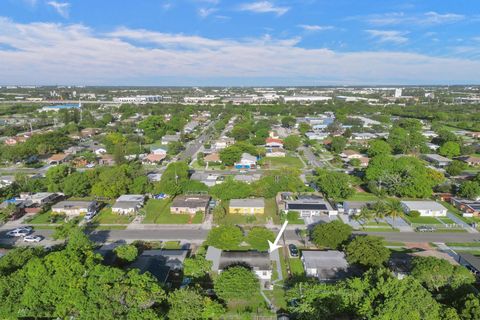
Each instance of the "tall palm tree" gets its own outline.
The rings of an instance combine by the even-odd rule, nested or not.
[[[395,228],[395,219],[403,216],[403,209],[401,205],[400,201],[399,201],[395,199],[391,199],[386,202],[386,208],[385,206],[386,211],[386,215],[392,218],[392,227]]]
[[[361,220],[365,223],[374,218],[374,213],[371,209],[366,206],[364,206],[358,215],[354,216],[356,219]]]

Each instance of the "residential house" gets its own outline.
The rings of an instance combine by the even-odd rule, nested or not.
[[[326,201],[323,197],[316,195],[299,195],[293,199],[290,198],[284,201],[284,210],[286,214],[290,211],[294,211],[299,212],[300,216],[303,218],[322,215],[320,214],[337,215],[338,211],[333,208],[330,203]]]
[[[166,158],[166,154],[158,154],[150,153],[143,159],[143,163],[146,164],[156,164],[160,163]]]
[[[174,135],[166,135],[162,137],[161,142],[162,145],[168,145],[170,143],[175,142],[179,142],[180,140],[180,134],[176,134]]]
[[[429,200],[422,201],[400,201],[405,213],[408,213],[412,211],[418,211],[420,214],[420,216],[431,216],[435,217],[440,216],[446,216],[448,210],[444,206],[437,202]]]
[[[49,159],[48,157],[47,163],[50,165],[57,165],[63,163],[67,161],[71,158],[71,155],[63,153],[59,153],[59,154],[52,155]]]
[[[343,204],[344,213],[350,215],[358,215],[364,207],[366,207],[370,206],[373,202],[361,201],[344,201]]]
[[[217,174],[208,173],[202,172],[194,172],[190,178],[192,180],[199,181],[210,187],[223,182],[223,177]]]
[[[334,250],[322,251],[315,250],[313,251],[307,251],[303,250],[301,259],[306,276],[315,277],[319,279],[319,281],[326,282],[331,282],[345,278],[348,274],[349,265],[343,252]]]
[[[469,200],[457,198],[451,198],[451,202],[455,207],[461,211],[462,211],[464,217],[471,217],[475,216],[476,217],[480,216],[480,199],[478,200]]]
[[[235,168],[240,169],[252,169],[256,167],[257,163],[257,158],[247,153],[243,153],[241,157],[240,161],[234,164]]]
[[[103,165],[110,166],[115,164],[115,161],[112,155],[106,154],[104,155],[102,155],[98,162],[99,162],[100,165]]]
[[[97,156],[100,156],[106,154],[107,152],[106,148],[102,146],[98,146],[98,145],[96,146],[92,146],[91,149]]]
[[[199,212],[205,214],[208,208],[209,202],[211,198],[209,195],[182,195],[176,197],[172,202],[170,212],[174,214],[195,214]]]
[[[427,154],[423,155],[423,157],[425,160],[433,164],[437,167],[443,168],[444,167],[448,166],[452,161],[452,160],[437,154]]]
[[[258,214],[264,214],[265,208],[265,203],[264,198],[251,198],[247,199],[231,199],[229,206],[229,213],[234,214],[251,214],[249,215]]]
[[[227,137],[223,137],[221,138],[215,142],[214,148],[217,150],[221,150],[226,148],[234,144],[235,143],[235,139]]]
[[[137,213],[140,208],[144,206],[145,196],[143,195],[127,194],[128,195],[123,195],[118,198],[115,203],[112,207],[112,212],[123,215],[128,215]]]
[[[270,256],[267,252],[249,251],[223,251],[209,245],[206,255],[206,260],[211,261],[212,263],[212,271],[219,273],[231,266],[240,265],[247,265],[263,283],[271,281],[273,271]]]
[[[341,154],[340,152],[340,157],[341,157],[346,160],[359,159],[360,159],[363,157],[359,152],[352,150],[344,150]]]
[[[265,146],[267,148],[283,148],[284,144],[282,140],[280,139],[268,137],[267,139],[266,137]]]
[[[84,128],[86,129],[82,129],[80,133],[82,137],[92,137],[97,134],[99,133],[99,129],[95,128]]]
[[[478,139],[480,139],[480,132],[467,132],[466,135],[473,138]]]
[[[198,121],[190,121],[190,122],[186,124],[183,130],[183,132],[187,134],[191,133],[198,127],[199,123]]]
[[[286,155],[286,153],[284,149],[283,148],[271,147],[267,147],[265,156],[268,158],[269,157],[285,157]]]
[[[188,250],[172,250],[160,249],[158,250],[144,250],[133,263],[129,265],[129,268],[139,269],[141,274],[148,272],[154,276],[161,284],[165,284],[168,280],[171,273],[180,273],[183,269],[183,264],[188,255]]]
[[[457,158],[457,159],[466,163],[471,166],[479,166],[480,164],[480,157],[470,156],[463,156],[465,157],[461,157]]]
[[[466,252],[458,252],[458,261],[460,264],[465,266],[472,272],[477,276],[479,276],[480,274],[480,258],[470,253]]]
[[[167,155],[167,151],[165,149],[161,148],[154,148],[156,149],[151,149],[150,153],[156,155],[165,155],[165,156]]]
[[[326,132],[308,132],[304,135],[310,140],[323,140],[329,137],[330,134]]]
[[[363,132],[361,133],[353,133],[352,136],[353,140],[362,142],[363,141],[367,141],[378,138],[376,134],[369,133],[367,132]]]
[[[61,201],[51,207],[52,213],[55,214],[64,214],[68,217],[73,217],[77,216],[91,212],[96,212],[99,206],[96,201]]]

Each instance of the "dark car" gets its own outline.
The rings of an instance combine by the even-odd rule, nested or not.
[[[299,252],[297,247],[293,244],[289,244],[288,249],[289,247],[289,252],[291,257],[298,257]]]
[[[430,226],[420,226],[415,229],[419,232],[434,232],[435,230],[435,228]]]

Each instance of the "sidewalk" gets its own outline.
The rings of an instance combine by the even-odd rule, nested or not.
[[[470,226],[465,222],[459,218],[454,214],[450,212],[447,212],[447,217],[454,221],[456,223],[462,226],[467,232],[472,233],[479,233],[478,230],[475,229]]]

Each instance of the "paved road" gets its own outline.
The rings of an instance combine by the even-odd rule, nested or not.
[[[196,139],[188,143],[185,150],[181,152],[178,158],[181,161],[192,158],[198,152],[205,142],[209,140],[211,133],[209,129],[213,127],[216,122],[217,121],[212,121],[202,132]]]
[[[100,243],[120,241],[130,242],[134,240],[161,240],[165,241],[172,240],[179,240],[184,242],[201,243],[206,239],[209,230],[195,229],[191,230],[183,228],[177,229],[150,230],[104,230],[96,231],[90,234],[91,239]],[[467,242],[480,241],[480,235],[468,233],[428,233],[406,232],[353,232],[357,234],[365,234],[381,236],[388,241],[413,242]],[[303,240],[295,230],[285,230],[286,243],[298,243]],[[0,238],[2,243],[14,243],[15,239],[6,237],[7,230],[0,230]],[[49,239],[53,230],[36,230],[35,234],[41,235]]]

